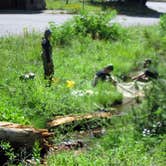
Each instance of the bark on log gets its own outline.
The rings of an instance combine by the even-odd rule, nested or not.
[[[28,126],[25,126],[17,124],[5,122],[0,122],[0,140],[7,141],[9,142],[15,147],[23,146],[28,148],[32,148],[35,142],[35,141],[39,141],[40,144],[42,148],[46,149],[50,147],[49,143],[48,142],[48,138],[54,134],[50,133],[49,133],[47,129],[36,129],[32,127]]]
[[[69,123],[78,121],[83,120],[93,119],[98,118],[111,118],[112,116],[113,115],[109,112],[96,112],[98,113],[94,113],[82,115],[77,115],[61,116],[56,116],[54,120],[48,123],[48,127],[50,128],[59,126],[65,124],[69,124]]]

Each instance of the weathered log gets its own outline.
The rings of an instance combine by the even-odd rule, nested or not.
[[[47,131],[49,130],[45,129],[36,129],[30,126],[25,126],[17,124],[5,122],[0,122],[0,140],[6,141],[10,142],[14,147],[24,146],[22,147],[32,148],[34,145],[35,141],[38,141],[43,149],[48,149],[50,145],[49,146],[48,139],[48,138],[54,134],[51,133]]]
[[[98,113],[93,113],[82,115],[76,115],[60,116],[56,116],[53,121],[49,122],[48,125],[49,128],[55,127],[65,124],[70,124],[68,123],[84,120],[86,120],[98,118],[111,118],[112,114],[109,112],[96,112]]]

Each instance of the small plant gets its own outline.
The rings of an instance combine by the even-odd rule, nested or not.
[[[37,165],[41,164],[40,163],[41,155],[40,157],[41,148],[39,142],[36,141],[33,148],[33,155],[32,153],[33,158]]]
[[[0,149],[4,150],[3,151],[3,152],[7,158],[7,163],[9,164],[13,164],[14,161],[16,157],[14,153],[14,149],[11,147],[10,143],[2,141],[0,143]],[[3,160],[1,157],[0,160]]]
[[[161,16],[160,19],[160,23],[161,31],[166,32],[166,14],[165,14]]]

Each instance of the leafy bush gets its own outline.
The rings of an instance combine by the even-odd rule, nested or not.
[[[68,21],[70,22],[67,22],[64,24],[60,26],[55,25],[54,23],[50,22],[50,28],[52,32],[53,42],[57,42],[55,43],[61,45],[69,44],[71,40],[75,34],[75,32],[74,28],[72,24],[72,22]]]
[[[145,90],[146,97],[143,103],[139,108],[135,109],[134,113],[136,128],[141,132],[143,136],[152,136],[161,134],[165,134],[166,130],[165,131],[166,125],[166,112],[165,114],[166,106],[165,93],[166,89],[165,88],[165,79],[166,77],[165,72],[166,68],[165,63],[165,37],[161,35],[166,29],[166,16],[164,15],[160,18],[160,23],[161,31],[157,31],[159,30],[154,27],[150,30],[146,29],[144,32],[145,41],[147,49],[154,49],[154,53],[153,62],[155,65],[156,70],[158,70],[159,74],[159,79],[157,80],[153,80],[151,85],[150,88],[146,89]],[[151,56],[152,58],[152,53]]]
[[[164,134],[166,133],[166,111],[165,113],[166,108],[166,104],[165,91],[166,93],[165,81],[163,80],[157,80],[159,81],[154,81],[151,88],[146,91],[146,99],[141,107],[135,110],[134,116],[135,118],[136,128],[141,132],[143,136],[151,136],[155,135]]]
[[[52,30],[53,34],[53,39],[56,43],[61,45],[68,44],[70,43],[71,39],[75,36],[90,36],[94,39],[104,39],[112,41],[113,40],[117,40],[125,36],[125,32],[123,28],[119,25],[114,23],[110,23],[111,19],[115,16],[115,12],[113,12],[110,14],[109,14],[105,12],[101,12],[98,14],[93,14],[95,13],[88,14],[84,12],[80,15],[76,16],[75,17],[73,20],[68,22],[61,26],[57,26],[53,23],[50,23],[50,29]]]
[[[113,17],[116,14],[114,13],[109,14],[111,15],[106,14],[108,13],[102,12],[98,14],[91,13],[91,14],[84,13],[80,16],[76,16],[75,19],[75,27],[76,33],[81,33],[83,35],[91,35],[93,39],[98,39],[96,38],[103,39],[117,39],[118,35],[117,30],[118,32],[118,28],[114,28],[115,24],[114,24],[110,27],[108,26],[109,22]]]

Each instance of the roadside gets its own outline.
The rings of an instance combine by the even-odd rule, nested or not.
[[[17,13],[14,11],[10,13],[5,12],[1,13],[0,14],[0,21],[1,19],[0,28],[0,36],[3,36],[15,34],[20,34],[26,31],[30,31],[30,32],[34,31],[41,32],[49,26],[48,23],[50,22],[54,22],[58,25],[62,24],[73,17],[74,16],[70,14],[66,14],[64,11],[60,10],[56,11],[57,10],[45,10],[47,11],[37,12],[24,12],[26,13],[21,12]],[[144,26],[157,24],[159,21],[159,15],[157,16],[141,16],[137,15],[133,16],[124,14],[122,15],[118,15],[115,19],[114,21],[124,26],[129,26],[146,25]],[[157,12],[164,13],[166,12],[166,3],[164,2],[148,2],[147,5],[149,8]]]

